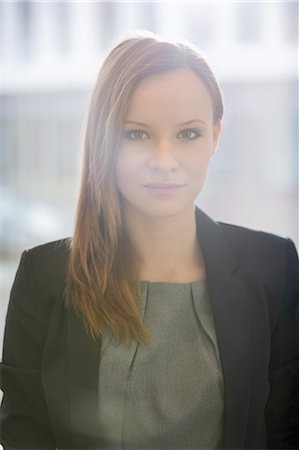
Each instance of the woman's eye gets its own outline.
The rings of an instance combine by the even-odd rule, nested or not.
[[[141,140],[145,139],[149,137],[147,133],[141,130],[130,130],[125,133],[125,137],[129,139],[134,141]]]
[[[178,134],[183,138],[181,139],[190,140],[194,140],[200,137],[200,133],[198,131],[191,129],[184,129]]]

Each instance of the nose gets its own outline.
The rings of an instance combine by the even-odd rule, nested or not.
[[[149,164],[150,170],[154,170],[175,171],[179,166],[179,165],[174,152],[174,144],[165,139],[166,140],[162,140],[155,144],[153,151],[150,158]]]

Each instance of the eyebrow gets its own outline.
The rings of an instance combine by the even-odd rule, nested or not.
[[[206,124],[205,122],[199,119],[191,119],[191,120],[184,122],[178,125],[179,126],[183,126],[188,125],[190,124],[200,122],[198,123]],[[148,127],[149,125],[145,123],[137,121],[132,121],[130,120],[125,122],[127,124],[132,124],[141,126]]]

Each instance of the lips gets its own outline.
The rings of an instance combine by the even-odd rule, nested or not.
[[[178,184],[170,183],[172,184],[160,183],[152,183],[148,184],[142,185],[147,188],[162,189],[174,189],[179,188],[185,186],[182,184]]]
[[[184,184],[168,183],[149,183],[142,186],[150,193],[150,194],[155,196],[156,197],[166,197],[170,196],[175,195],[185,186]]]

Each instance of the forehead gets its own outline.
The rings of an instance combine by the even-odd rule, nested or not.
[[[160,120],[179,121],[189,120],[194,118],[198,118],[202,120],[212,120],[213,114],[213,108],[211,96],[200,77],[195,72],[188,68],[184,68],[148,76],[139,83],[132,97],[127,114],[127,120],[135,119],[152,120],[155,118]]]

